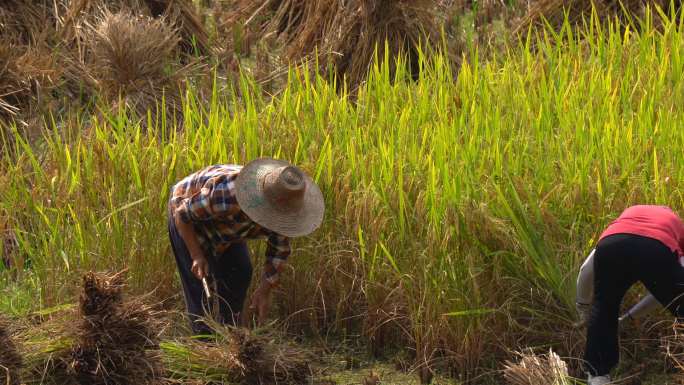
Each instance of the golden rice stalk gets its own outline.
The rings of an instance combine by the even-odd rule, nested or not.
[[[555,353],[550,349],[548,354],[537,355],[530,351],[517,353],[520,359],[516,362],[507,361],[504,368],[504,379],[511,385],[570,385],[571,381],[568,372],[567,364]]]

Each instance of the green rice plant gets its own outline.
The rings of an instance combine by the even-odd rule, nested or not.
[[[657,203],[682,208],[682,123],[684,33],[681,20],[663,20],[657,29],[650,20],[659,17],[651,14],[637,27],[587,18],[583,26],[532,33],[486,62],[479,59],[475,50],[456,69],[444,55],[419,56],[422,70],[414,82],[402,58],[390,66],[388,56],[373,65],[367,81],[351,96],[331,81],[304,69],[291,68],[281,93],[266,98],[257,83],[244,72],[236,84],[224,84],[218,76],[208,100],[190,86],[184,96],[182,130],[167,120],[150,118],[144,130],[123,112],[109,110],[50,123],[40,141],[29,142],[11,127],[5,141],[13,144],[0,160],[0,214],[17,246],[10,256],[19,279],[35,279],[37,302],[45,306],[63,303],[84,269],[129,269],[132,289],[166,298],[180,292],[166,231],[166,201],[173,182],[210,163],[243,163],[260,156],[273,156],[297,163],[315,178],[325,196],[327,212],[323,226],[310,237],[295,240],[291,266],[279,290],[273,315],[287,322],[291,330],[306,330],[323,339],[333,331],[348,336],[361,335],[376,353],[395,346],[408,347],[420,361],[445,362],[454,370],[472,377],[515,344],[550,345],[565,358],[579,354],[567,331],[571,328],[574,276],[604,226],[626,206],[636,203]],[[260,264],[263,245],[252,243],[256,267]]]

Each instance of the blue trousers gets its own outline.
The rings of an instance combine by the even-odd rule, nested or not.
[[[173,216],[169,214],[168,227],[171,244],[176,261],[185,299],[186,306],[192,329],[195,334],[213,334],[212,329],[202,320],[209,317],[221,324],[235,325],[239,324],[239,316],[243,306],[252,275],[252,266],[248,249],[244,242],[233,243],[225,252],[218,256],[206,255],[209,265],[209,284],[211,291],[212,299],[207,299],[203,287],[202,282],[195,277],[191,270],[192,260],[185,243],[177,230]]]

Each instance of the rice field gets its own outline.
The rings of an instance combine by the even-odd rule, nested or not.
[[[268,93],[249,71],[242,71],[233,82],[216,73],[209,94],[190,83],[178,97],[183,103],[175,115],[153,110],[138,121],[121,104],[62,115],[45,123],[37,137],[27,139],[16,124],[4,124],[0,165],[0,223],[3,257],[11,265],[1,272],[0,312],[19,318],[75,303],[84,271],[127,271],[129,290],[181,310],[182,298],[166,231],[166,204],[171,184],[193,171],[211,163],[244,163],[261,155],[284,159],[303,167],[323,189],[327,210],[323,226],[311,236],[296,240],[290,266],[276,294],[271,316],[285,332],[319,344],[359,345],[369,356],[390,359],[404,356],[414,372],[425,365],[460,383],[486,384],[502,382],[501,363],[515,356],[510,352],[527,347],[554,351],[567,360],[573,376],[583,349],[583,333],[574,328],[574,282],[578,268],[607,222],[631,203],[658,203],[678,209],[684,206],[683,129],[684,105],[684,22],[654,11],[632,24],[589,17],[576,28],[566,21],[559,29],[532,30],[517,42],[484,57],[473,44],[458,62],[427,48],[417,50],[420,70],[416,80],[406,58],[394,59],[383,49],[358,89],[348,90],[340,79],[291,65],[278,92]],[[626,345],[660,355],[658,337],[669,332],[667,324],[644,330],[628,330]],[[264,247],[256,241],[251,246],[258,267]]]

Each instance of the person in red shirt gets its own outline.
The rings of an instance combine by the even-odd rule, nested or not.
[[[628,208],[602,232],[597,244],[580,271],[577,290],[577,309],[582,322],[588,326],[585,359],[589,385],[601,385],[610,383],[610,370],[617,365],[619,358],[618,335],[618,321],[630,317],[637,313],[642,313],[653,308],[652,304],[658,302],[678,318],[684,317],[684,269],[682,262],[684,243],[684,223],[674,211],[665,206],[637,205]],[[619,318],[620,303],[628,289],[639,280],[651,294],[624,316]]]

